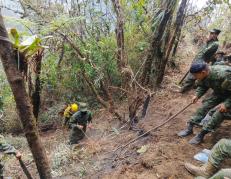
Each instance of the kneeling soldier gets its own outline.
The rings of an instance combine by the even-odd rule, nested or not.
[[[70,120],[71,134],[70,132],[69,143],[72,144],[77,144],[79,141],[80,140],[84,138],[87,126],[90,125],[92,119],[92,115],[90,111],[87,110],[87,107],[85,103],[80,105],[80,111],[79,111],[72,115],[71,119]]]
[[[192,102],[195,103],[211,88],[213,91],[212,95],[203,101],[202,107],[199,108],[189,122],[187,129],[184,130],[178,133],[178,136],[183,137],[187,136],[193,133],[193,125],[200,125],[200,123],[204,118],[209,111],[211,109],[217,106],[216,111],[212,115],[211,119],[204,125],[200,133],[195,136],[189,143],[192,144],[199,144],[203,139],[206,134],[213,131],[221,124],[225,117],[229,115],[229,111],[231,107],[231,67],[222,65],[217,65],[209,67],[206,63],[196,63],[191,65],[190,71],[193,75],[198,81],[198,87],[196,91],[196,96],[194,97]]]
[[[185,168],[192,174],[195,176],[199,176],[208,178],[213,179],[222,179],[226,177],[231,177],[231,168],[219,170],[221,166],[221,165],[225,159],[230,159],[231,157],[231,140],[229,139],[221,139],[212,149],[207,163],[200,167],[195,166],[189,163],[187,163],[185,164]]]

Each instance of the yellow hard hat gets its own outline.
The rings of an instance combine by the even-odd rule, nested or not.
[[[75,103],[71,105],[71,109],[73,112],[77,112],[78,110],[78,105]]]

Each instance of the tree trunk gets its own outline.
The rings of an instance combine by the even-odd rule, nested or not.
[[[163,79],[165,68],[167,62],[165,58],[166,49],[170,31],[172,17],[177,3],[176,1],[166,0],[165,0],[161,2],[161,7],[159,11],[155,14],[154,21],[159,21],[155,27],[155,32],[154,30],[153,36],[146,60],[141,78],[142,84],[145,85],[150,85],[153,87],[158,87],[162,81]],[[160,14],[163,14],[161,18],[160,19]]]
[[[6,40],[1,40],[0,47],[0,55],[1,59],[6,75],[14,96],[19,114],[20,119],[22,123],[25,135],[34,158],[41,179],[48,179],[52,178],[51,176],[51,172],[45,150],[42,145],[35,122],[35,119],[32,112],[32,108],[30,102],[29,97],[26,91],[24,80],[21,73],[18,71],[14,51],[11,43]],[[8,39],[8,35],[5,27],[1,13],[0,14],[0,34],[3,38]]]
[[[183,16],[182,16],[179,28],[179,32],[178,30],[176,34],[176,39],[174,45],[173,52],[172,50],[172,55],[170,56],[175,57],[176,53],[177,53],[177,49],[179,42],[181,38],[181,34],[183,25],[185,21],[186,12],[187,6],[186,8],[187,4],[184,8],[183,6],[184,9]],[[179,11],[180,13],[180,8]]]
[[[34,89],[31,96],[31,100],[33,107],[33,111],[34,117],[36,118],[36,122],[38,120],[38,116],[40,108],[41,99],[40,98],[41,85],[40,81],[40,77],[42,61],[42,57],[43,51],[39,51],[37,55],[36,61],[37,63],[36,62],[35,76],[35,80]]]
[[[124,37],[124,22],[123,13],[120,4],[119,0],[112,0],[113,5],[117,16],[117,23],[115,33],[116,33],[117,47],[117,53],[118,67],[120,70],[120,71],[127,66],[127,61],[125,57]]]
[[[187,0],[182,0],[180,6],[178,10],[176,19],[174,27],[174,31],[171,39],[169,43],[167,51],[165,56],[165,60],[168,61],[170,54],[172,50],[173,46],[180,34],[181,28],[183,24],[185,11],[187,2]]]
[[[174,44],[173,50],[172,53],[172,57],[176,57],[175,56],[177,52],[178,45],[180,40],[181,34],[181,29],[180,32],[178,32],[175,43]]]
[[[124,15],[122,10],[121,5],[119,0],[112,0],[112,1],[117,18],[116,30],[115,31],[116,35],[117,47],[117,65],[122,78],[122,84],[126,91],[130,92],[131,91],[133,92],[131,93],[126,93],[126,94],[128,101],[128,105],[129,115],[131,127],[133,126],[134,118],[135,120],[136,116],[137,111],[142,104],[143,100],[143,96],[142,91],[137,92],[136,86],[135,84],[133,85],[131,81],[134,75],[132,70],[128,63],[125,52],[124,37]]]

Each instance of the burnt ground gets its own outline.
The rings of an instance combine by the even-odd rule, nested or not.
[[[225,121],[219,129],[215,133],[207,135],[204,142],[201,145],[193,146],[187,143],[194,135],[184,138],[180,138],[175,134],[185,127],[187,121],[200,104],[199,102],[193,105],[162,127],[137,141],[120,150],[115,150],[119,147],[138,136],[138,132],[129,130],[127,125],[121,124],[104,110],[99,111],[94,117],[94,129],[87,131],[85,139],[79,145],[70,147],[66,144],[68,139],[68,130],[59,129],[41,134],[42,141],[47,151],[48,156],[52,166],[52,173],[55,178],[75,178],[106,179],[158,179],[192,179],[193,177],[183,167],[184,162],[198,163],[192,158],[196,153],[205,148],[210,149],[219,139],[230,136],[230,121]],[[174,70],[168,69],[162,87],[154,96],[151,100],[146,118],[138,123],[138,127],[142,126],[146,131],[159,125],[168,117],[179,111],[190,102],[194,93],[193,91],[183,95],[176,92],[176,84],[186,71],[193,55],[193,46],[182,52],[180,59],[185,59],[180,64],[180,70]],[[35,178],[38,178],[33,160],[24,139],[19,139],[22,140],[20,148],[23,154],[24,161]],[[18,178],[25,178],[17,163],[13,157],[6,162],[6,175]],[[146,150],[141,153],[136,152],[143,146],[146,146]],[[126,107],[121,103],[121,113],[126,112]],[[194,133],[199,132],[197,128]]]

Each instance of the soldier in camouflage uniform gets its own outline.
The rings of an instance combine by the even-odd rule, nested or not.
[[[195,176],[199,176],[204,177],[211,179],[224,179],[224,177],[228,177],[231,178],[231,168],[229,169],[223,169],[219,171],[220,166],[224,160],[224,159],[229,158],[231,159],[231,140],[229,139],[221,139],[212,149],[207,163],[201,167],[197,167],[189,163],[186,163],[185,166],[186,169]]]
[[[12,154],[15,155],[19,160],[21,157],[21,153],[17,151],[14,147],[6,143],[3,136],[1,134],[0,136],[0,152],[3,152],[5,154],[10,154],[8,155]],[[0,158],[0,179],[3,179],[3,172],[4,166]]]
[[[83,104],[80,107],[80,111],[77,112],[71,117],[70,122],[71,132],[69,138],[69,143],[72,144],[77,144],[79,141],[80,140],[84,138],[87,126],[88,127],[90,127],[90,125],[92,118],[92,114],[91,112],[87,110],[86,104],[81,103]]]
[[[224,51],[220,50],[215,54],[215,57],[216,61],[212,64],[215,65],[225,65],[225,61],[224,56],[225,55]]]
[[[210,31],[210,34],[206,44],[202,47],[202,49],[198,52],[193,61],[193,63],[205,62],[208,63],[213,61],[212,58],[213,56],[216,52],[219,46],[218,40],[217,38],[219,34],[221,31],[217,29],[214,29]],[[182,87],[181,86],[180,92],[183,93],[191,89],[194,85],[196,80],[191,73],[188,73]]]
[[[213,113],[211,118],[203,127],[202,131],[193,138],[189,143],[192,144],[199,144],[203,139],[206,134],[213,131],[221,124],[223,120],[230,116],[231,117],[230,113],[231,105],[231,67],[223,65],[217,65],[209,67],[206,63],[197,63],[191,65],[190,71],[198,81],[198,87],[196,91],[196,95],[193,99],[193,103],[195,103],[211,88],[213,91],[212,95],[203,101],[203,105],[196,112],[192,117],[188,124],[188,128],[178,133],[178,136],[183,137],[187,136],[193,133],[193,125],[199,125],[209,111],[217,105],[216,109]]]

